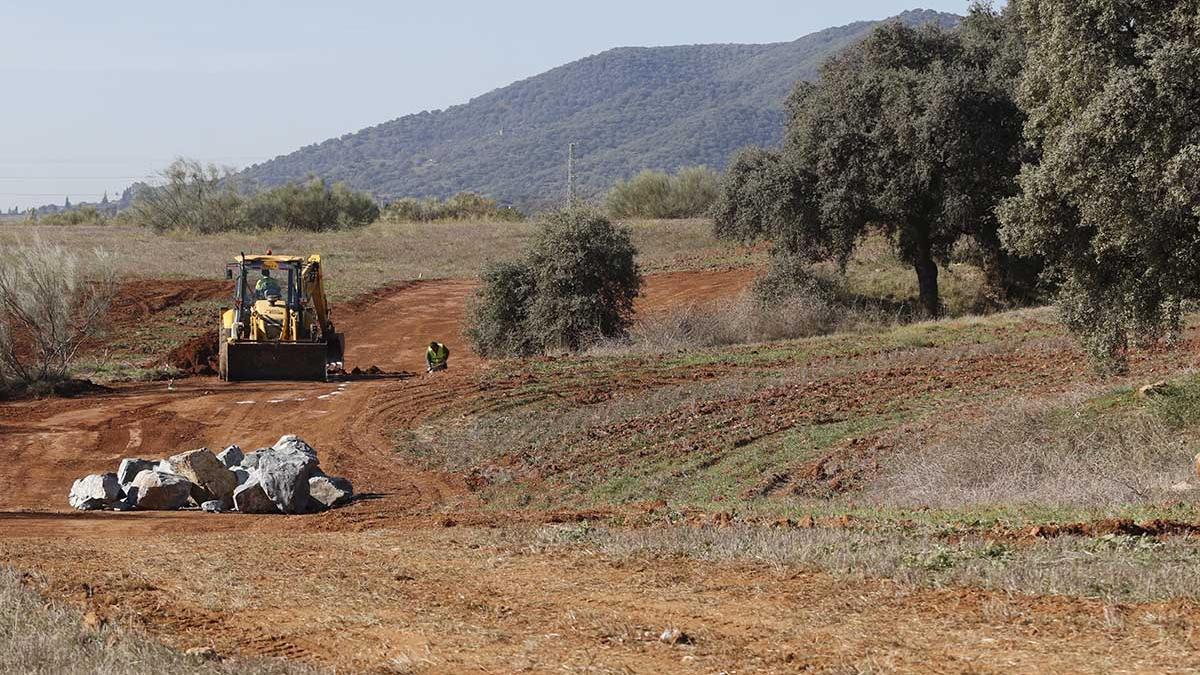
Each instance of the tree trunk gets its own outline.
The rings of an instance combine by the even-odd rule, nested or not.
[[[914,266],[918,278],[919,290],[919,301],[923,312],[927,317],[935,318],[940,315],[940,304],[938,288],[938,268],[929,252],[924,252]]]
[[[994,308],[1000,308],[1006,306],[1009,301],[1009,289],[1011,284],[1007,257],[1001,250],[985,250],[983,264],[986,287],[986,293],[989,301]]]

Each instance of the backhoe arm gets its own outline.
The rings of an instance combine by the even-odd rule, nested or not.
[[[335,333],[329,316],[328,303],[323,283],[323,276],[320,255],[311,255],[307,260],[302,269],[302,277],[304,285],[304,291],[312,301],[319,329],[322,337],[328,339]]]

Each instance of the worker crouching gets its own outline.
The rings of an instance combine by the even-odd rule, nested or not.
[[[432,373],[436,371],[442,371],[448,369],[448,360],[450,351],[444,344],[434,341],[429,344],[426,352],[427,372]]]

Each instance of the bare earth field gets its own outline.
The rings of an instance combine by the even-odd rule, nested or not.
[[[210,646],[231,657],[279,657],[349,672],[1031,672],[1185,672],[1200,669],[1200,604],[1189,580],[1196,565],[1193,500],[1168,496],[1057,508],[973,506],[969,509],[892,508],[876,491],[911,438],[958,443],[965,427],[986,424],[1006,402],[1072,394],[1141,415],[1127,387],[1191,371],[1200,335],[1190,329],[1181,348],[1135,353],[1130,376],[1108,381],[1094,376],[1047,309],[723,349],[482,363],[458,338],[470,279],[395,282],[338,306],[338,325],[348,334],[347,368],[377,366],[392,375],[323,383],[221,383],[212,378],[115,384],[110,391],[78,398],[0,404],[0,564],[22,572],[29,588],[106,620],[142,629],[176,649]],[[79,514],[65,505],[72,478],[113,468],[123,456],[159,457],[202,445],[256,447],[298,433],[320,450],[323,469],[352,479],[361,498],[345,508],[314,516],[209,515],[195,512]],[[664,254],[662,271],[650,275],[637,310],[644,316],[738,296],[756,275],[752,267],[688,263]],[[153,318],[220,291],[189,280],[174,294],[147,294],[136,311]],[[433,336],[451,343],[452,371],[421,377],[422,345]],[[1189,446],[1167,452],[1168,483],[1190,476]],[[669,626],[688,636],[670,645],[659,638]]]

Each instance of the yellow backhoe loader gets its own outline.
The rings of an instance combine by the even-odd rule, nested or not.
[[[222,310],[222,327],[219,345],[219,376],[224,381],[258,380],[326,380],[330,369],[342,367],[345,337],[335,331],[324,289],[321,256],[243,255],[226,266],[226,278],[235,279],[234,306]]]

